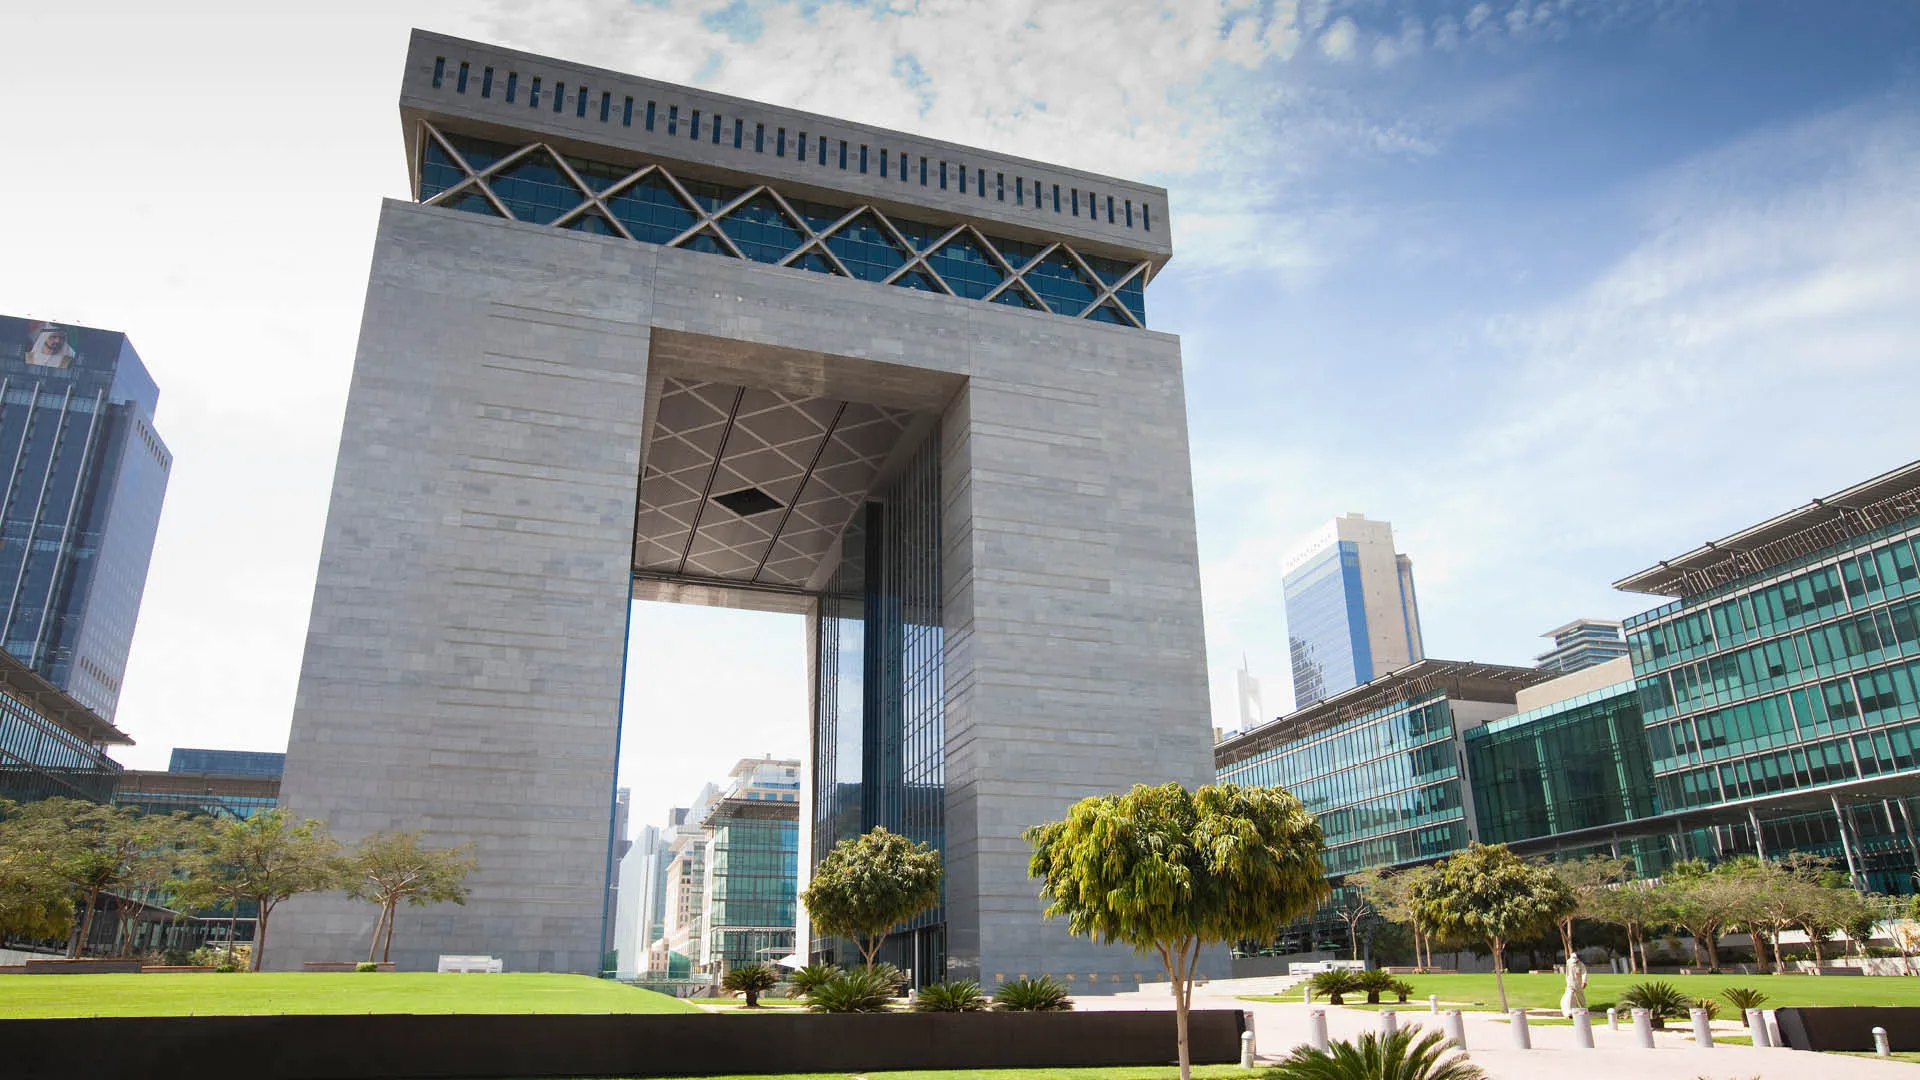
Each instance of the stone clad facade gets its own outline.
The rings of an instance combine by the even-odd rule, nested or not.
[[[436,843],[475,842],[480,865],[469,904],[405,912],[394,955],[403,968],[429,968],[440,952],[503,955],[509,970],[597,970],[630,595],[819,613],[808,590],[652,572],[636,583],[636,517],[651,422],[669,379],[912,412],[939,441],[946,975],[984,980],[1047,971],[1122,988],[1144,964],[1128,951],[1091,945],[1042,920],[1020,833],[1083,797],[1141,783],[1210,781],[1212,765],[1191,481],[1178,339],[1149,330],[428,205],[391,201],[383,206],[290,742],[283,801],[291,814],[319,817],[348,840],[373,830],[427,828]],[[270,966],[355,956],[372,930],[373,908],[323,896],[289,901],[274,922]],[[409,107],[434,60],[467,44],[418,34],[409,63]],[[1083,242],[1121,254],[1111,229],[1082,219]],[[738,523],[715,512],[693,531]],[[923,215],[956,211],[929,196]],[[989,197],[980,219],[1009,213]],[[773,501],[805,506],[803,488]]]

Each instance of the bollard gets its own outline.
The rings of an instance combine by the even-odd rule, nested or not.
[[[1762,1017],[1766,1024],[1766,1029],[1770,1046],[1777,1048],[1789,1048],[1790,1044],[1783,1036],[1779,1026],[1777,1013],[1762,1009]]]
[[[1607,1013],[1609,1029],[1615,1031],[1619,1031],[1619,1022],[1618,1011],[1616,1007],[1609,1007]]]
[[[1650,1015],[1646,1009],[1635,1008],[1630,1011],[1638,1044],[1643,1048],[1651,1049],[1655,1046],[1652,1030]]]
[[[1430,1013],[1435,1015],[1439,1014],[1438,1000],[1437,993],[1429,996]]]
[[[1755,1047],[1760,1048],[1771,1047],[1771,1042],[1768,1036],[1767,1025],[1763,1011],[1757,1008],[1745,1010],[1747,1025]]]
[[[1382,1010],[1380,1014],[1380,1022],[1381,1036],[1386,1037],[1391,1036],[1397,1032],[1398,1028],[1397,1014],[1395,1010]]]
[[[1577,1048],[1595,1048],[1589,1010],[1585,1009],[1575,1009],[1572,1013],[1572,1017],[1575,1034],[1575,1044]]]
[[[1303,1001],[1311,1005],[1312,999],[1312,988],[1310,981],[1303,985]]]
[[[1692,1008],[1690,1012],[1696,1044],[1699,1048],[1714,1048],[1713,1039],[1708,1012],[1703,1008]]]
[[[1257,1054],[1257,1041],[1255,1037],[1255,1014],[1250,1010],[1245,1010],[1243,1014],[1244,1032],[1247,1039],[1254,1046],[1254,1050]]]
[[[1875,1026],[1872,1030],[1876,1056],[1882,1058],[1890,1058],[1891,1054],[1889,1037],[1885,1027]]]
[[[1515,1048],[1524,1050],[1531,1049],[1530,1034],[1527,1021],[1527,1015],[1525,1009],[1511,1009],[1509,1013]]]
[[[1308,1016],[1309,1025],[1308,1042],[1313,1049],[1324,1052],[1328,1049],[1328,1032],[1326,1014],[1325,1009],[1311,1009]]]
[[[1251,1070],[1254,1066],[1254,1045],[1252,1032],[1242,1032],[1240,1039],[1241,1044],[1240,1055],[1240,1067],[1245,1070]]]
[[[1464,1027],[1461,1010],[1451,1009],[1446,1011],[1443,1021],[1444,1030],[1447,1038],[1458,1050],[1465,1051],[1467,1046],[1464,1034]]]

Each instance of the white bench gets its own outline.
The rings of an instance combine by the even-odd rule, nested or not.
[[[500,973],[504,971],[502,959],[482,955],[441,955],[438,959],[438,973]]]

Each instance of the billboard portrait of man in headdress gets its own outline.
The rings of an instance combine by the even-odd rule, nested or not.
[[[36,322],[29,325],[29,339],[24,359],[28,365],[66,369],[71,366],[78,358],[66,328],[52,322]]]

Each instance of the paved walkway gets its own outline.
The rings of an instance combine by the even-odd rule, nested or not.
[[[1595,1049],[1575,1048],[1572,1026],[1529,1026],[1533,1050],[1516,1050],[1511,1026],[1492,1013],[1462,1012],[1469,1055],[1494,1080],[1588,1080],[1847,1080],[1920,1080],[1920,1066],[1850,1056],[1724,1045],[1702,1050],[1679,1031],[1656,1032],[1654,1050],[1639,1048],[1625,1019],[1619,1032],[1608,1031],[1603,1012],[1594,1025]],[[1350,1038],[1380,1028],[1379,1012],[1297,1002],[1275,1003],[1238,1001],[1224,995],[1235,987],[1220,985],[1225,979],[1195,996],[1194,1008],[1240,1008],[1253,1013],[1258,1058],[1265,1064],[1277,1060],[1308,1039],[1308,1009],[1325,1008],[1330,1039]],[[1173,1008],[1170,995],[1150,991],[1074,999],[1077,1009]],[[1439,1031],[1444,1016],[1431,1014],[1425,1004],[1410,1004],[1397,1013],[1401,1026],[1423,1026]]]

